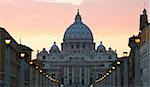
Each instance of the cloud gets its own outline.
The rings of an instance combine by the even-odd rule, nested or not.
[[[74,5],[80,5],[82,1],[83,0],[35,0],[38,1],[46,2],[59,3],[68,3]]]

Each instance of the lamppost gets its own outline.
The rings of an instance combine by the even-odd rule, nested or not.
[[[20,86],[24,86],[25,85],[25,82],[24,81],[25,81],[25,75],[24,75],[24,62],[23,62],[23,59],[25,59],[26,56],[26,53],[25,52],[21,52],[19,53],[19,57],[20,59],[18,59],[20,61],[20,67],[22,68],[20,69],[21,71],[20,71],[20,80],[19,81],[20,81],[19,85],[20,84]],[[22,80],[21,82],[20,80]],[[22,59],[22,60],[21,59]]]
[[[139,47],[141,42],[141,38],[138,36],[136,36],[132,39],[134,39],[134,42],[135,46],[134,44],[135,52],[135,69],[134,67],[135,71],[134,73],[135,75],[134,78],[135,76],[134,81],[134,87],[141,87],[141,79],[140,66],[140,56]]]
[[[5,38],[4,41],[7,48],[5,51],[5,70],[4,81],[4,85],[5,83],[7,87],[10,87],[10,83],[11,85],[10,80],[10,50],[11,38]]]

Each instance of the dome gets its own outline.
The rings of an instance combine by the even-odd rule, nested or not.
[[[53,43],[55,44],[51,47],[50,52],[51,53],[60,53],[60,51],[57,45],[56,46],[56,42]]]
[[[97,52],[106,52],[106,48],[105,47],[102,43],[101,41],[100,44],[97,48]]]
[[[75,18],[75,22],[67,28],[67,29],[64,35],[63,41],[69,41],[67,42],[78,41],[84,41],[93,42],[93,36],[91,31],[88,26],[85,25],[82,21],[81,17],[79,13],[79,10]]]

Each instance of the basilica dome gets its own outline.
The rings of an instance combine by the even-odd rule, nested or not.
[[[100,44],[97,48],[97,52],[106,52],[106,48],[105,47],[102,43],[101,41]]]
[[[60,53],[60,51],[57,45],[56,46],[56,42],[53,43],[55,44],[51,47],[50,52],[51,53]]]
[[[67,29],[64,35],[63,41],[67,41],[65,42],[69,41],[68,42],[80,41],[84,41],[93,42],[93,36],[91,31],[88,26],[85,25],[82,21],[81,15],[79,14],[79,10],[75,18],[75,22],[67,28]]]

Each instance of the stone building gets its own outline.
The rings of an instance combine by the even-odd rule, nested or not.
[[[141,14],[140,17],[140,26],[139,30],[140,30],[138,35],[135,37],[139,37],[140,39],[140,44],[136,47],[134,40],[134,37],[136,36],[130,37],[129,41],[129,45],[131,49],[129,59],[129,87],[148,87],[150,86],[149,82],[150,84],[150,73],[149,69],[150,65],[150,24],[148,23],[148,19],[146,9],[145,10],[144,8],[142,16]]]
[[[28,66],[29,66],[28,62],[31,61],[31,55],[32,49],[24,45],[18,44],[13,38],[5,29],[0,27],[0,87],[21,87],[28,86],[29,84],[29,73],[28,69],[29,70]],[[21,59],[20,54],[21,52],[25,52],[26,54],[24,59]]]
[[[104,45],[103,45],[101,41],[100,44],[95,50],[95,45],[93,35],[89,27],[82,22],[82,19],[80,14],[78,10],[76,17],[75,15],[75,19],[74,23],[69,26],[66,31],[63,38],[63,42],[61,44],[61,51],[56,44],[56,41],[50,49],[48,53],[45,48],[40,52],[38,52],[37,56],[38,60],[42,61],[45,66],[44,67],[51,75],[52,77],[61,81],[61,84],[64,84],[65,87],[88,87],[97,79],[101,77],[101,76],[109,66],[112,62],[116,61],[117,57],[117,55],[115,51],[113,51],[110,47],[107,51]]]
[[[148,22],[147,14],[145,9],[144,8],[143,15],[142,14],[143,18],[141,21],[141,24],[142,22],[144,27],[140,28],[141,32],[140,30],[139,37],[141,37],[141,42],[139,51],[140,53],[140,64],[141,78],[141,87],[149,87],[150,85],[150,67],[149,69],[150,65],[150,24]]]

